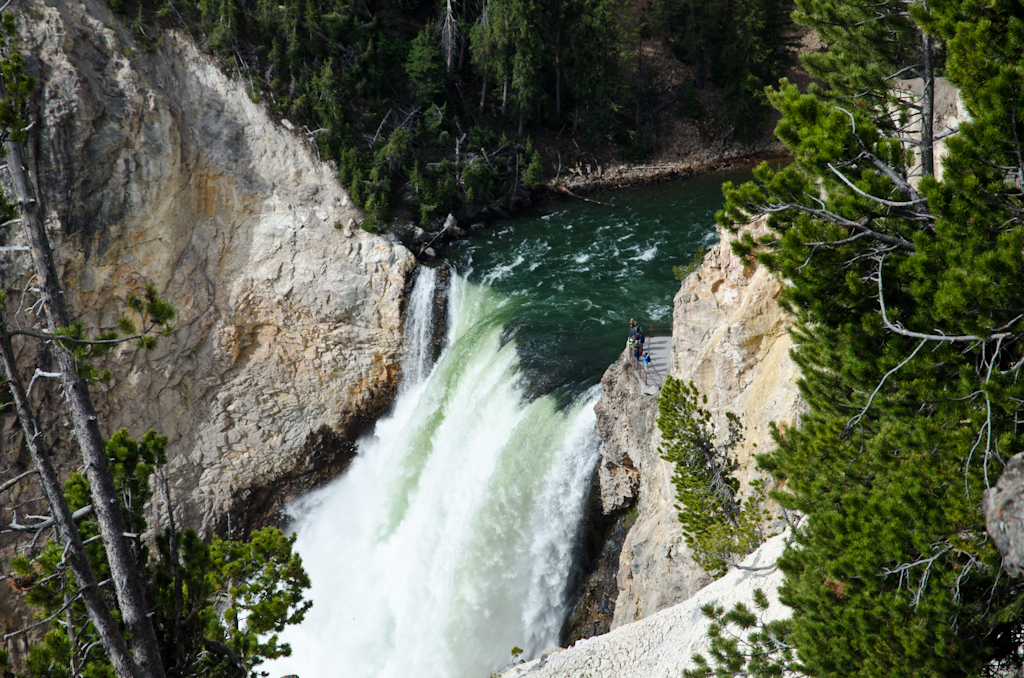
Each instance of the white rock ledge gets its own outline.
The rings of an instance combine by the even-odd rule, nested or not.
[[[789,616],[789,610],[778,601],[777,590],[783,579],[782,573],[776,568],[760,571],[734,569],[687,600],[643,619],[617,628],[607,634],[582,640],[566,650],[528,662],[506,667],[501,678],[678,678],[684,668],[693,668],[692,656],[696,653],[706,654],[710,643],[707,632],[710,621],[700,612],[703,606],[710,603],[729,609],[736,603],[743,602],[753,610],[753,591],[758,588],[763,589],[771,604],[761,617],[765,622]],[[786,533],[769,540],[741,563],[749,567],[760,567],[774,564],[785,548]]]

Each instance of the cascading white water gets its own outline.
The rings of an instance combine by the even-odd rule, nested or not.
[[[430,359],[434,325],[433,312],[434,297],[437,281],[437,269],[420,267],[407,306],[404,343],[406,354],[403,361],[404,383],[408,385],[420,384],[427,377],[431,368]]]
[[[597,386],[563,412],[549,395],[530,401],[519,385],[515,342],[501,343],[501,331],[512,306],[487,288],[474,285],[453,274],[449,292],[449,342],[435,366],[429,366],[434,271],[422,271],[411,294],[407,318],[405,380],[390,415],[377,422],[373,435],[360,441],[358,455],[346,475],[289,506],[298,547],[313,584],[309,596],[315,603],[302,625],[287,630],[281,639],[292,644],[293,656],[266,665],[273,676],[296,673],[303,678],[459,678],[482,678],[508,662],[511,648],[521,646],[528,655],[556,643],[569,606],[567,583],[571,573],[573,544],[598,454],[593,408]]]

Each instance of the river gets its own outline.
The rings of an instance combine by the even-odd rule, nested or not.
[[[434,268],[419,270],[406,315],[404,379],[391,411],[360,442],[357,456],[346,474],[288,506],[298,547],[312,581],[313,607],[302,624],[281,635],[293,648],[293,655],[264,665],[273,677],[296,673],[302,678],[484,678],[508,663],[513,646],[522,648],[526,657],[557,643],[573,602],[568,586],[575,565],[577,533],[599,453],[594,427],[600,375],[622,351],[629,318],[669,323],[678,284],[671,267],[691,261],[698,247],[716,242],[713,213],[721,205],[720,182],[748,180],[749,169],[652,187],[617,190],[601,197],[615,206],[549,200],[450,248],[444,265],[452,269],[445,347],[435,363],[430,358],[433,297],[440,276]]]

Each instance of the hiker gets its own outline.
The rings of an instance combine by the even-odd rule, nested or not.
[[[641,348],[643,347],[645,338],[641,327],[638,325],[636,329],[636,338]]]
[[[638,326],[634,319],[630,318],[629,333],[630,338],[635,338],[637,331]]]
[[[634,351],[634,355],[635,359],[639,362],[642,352],[641,347],[639,343],[636,343],[635,346]]]
[[[650,363],[650,357],[649,353],[645,353],[643,357],[643,362],[645,366],[645,367],[649,367]]]

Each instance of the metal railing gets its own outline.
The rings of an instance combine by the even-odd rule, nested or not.
[[[631,354],[629,357],[631,363],[639,379],[645,386],[653,384],[660,387],[664,382],[664,375],[654,365],[637,360],[635,356]]]
[[[673,327],[672,323],[637,323],[644,331],[645,336],[649,338],[652,337],[663,336],[672,336],[672,331]]]

